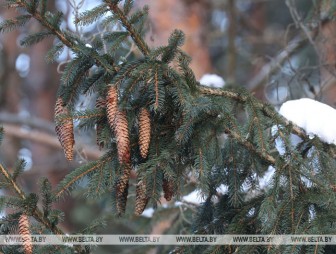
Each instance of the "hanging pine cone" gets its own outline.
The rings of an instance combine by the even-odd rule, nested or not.
[[[29,221],[28,217],[26,214],[22,214],[19,219],[19,233],[23,240],[23,247],[25,254],[32,254],[33,252],[33,246],[31,240],[31,235]]]
[[[115,128],[115,123],[116,117],[118,110],[118,97],[117,90],[115,86],[110,86],[107,94],[106,100],[107,116],[110,127],[113,129]]]
[[[117,112],[117,114],[115,120],[115,133],[117,141],[118,158],[120,163],[122,164],[126,164],[130,162],[130,145],[128,128],[128,124],[127,117],[125,112]]]
[[[146,193],[146,185],[144,181],[140,181],[137,185],[136,188],[136,192],[135,215],[141,215],[143,212],[149,200],[149,198]]]
[[[139,119],[139,139],[140,153],[143,158],[146,158],[148,154],[149,147],[150,141],[151,128],[150,121],[150,115],[147,109],[143,108],[140,110]]]
[[[129,187],[128,181],[123,191],[119,191],[117,188],[116,195],[116,206],[117,212],[119,216],[124,214],[126,209],[127,200],[128,192],[128,185]]]
[[[173,182],[168,180],[164,178],[163,180],[163,184],[162,186],[164,193],[164,198],[168,201],[170,201],[172,199],[174,192],[174,186]]]
[[[66,159],[70,161],[73,160],[73,149],[75,141],[74,139],[73,128],[73,123],[72,119],[67,118],[58,122],[57,123],[57,118],[61,115],[65,114],[65,115],[69,114],[68,110],[64,105],[63,107],[63,102],[61,98],[58,98],[56,102],[55,109],[55,113],[56,125],[55,129],[56,133],[64,151]]]
[[[100,140],[100,138],[103,128],[103,121],[99,120],[96,123],[96,134],[97,138],[96,141],[99,148],[100,149],[104,148],[104,142]],[[105,109],[106,107],[106,100],[100,97],[98,97],[96,101],[96,109]]]
[[[127,163],[128,164],[123,164],[123,175],[117,180],[116,185],[116,189],[117,193],[121,193],[124,192],[125,189],[128,188],[128,184],[131,171],[131,164]]]

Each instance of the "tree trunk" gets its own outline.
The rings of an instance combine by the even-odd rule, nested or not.
[[[319,94],[322,101],[336,108],[336,40],[335,42],[336,34],[336,22],[331,20],[324,23],[321,27],[317,45],[320,55],[319,54],[320,60],[320,90]]]

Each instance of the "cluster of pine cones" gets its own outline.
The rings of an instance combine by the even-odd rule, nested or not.
[[[128,192],[129,180],[132,167],[131,162],[130,145],[128,123],[126,111],[120,111],[118,108],[118,92],[116,87],[110,84],[107,94],[106,99],[99,97],[96,102],[96,109],[106,109],[107,119],[110,127],[113,131],[115,135],[117,144],[118,158],[120,164],[123,168],[123,173],[116,183],[116,192],[117,210],[119,214],[123,214],[125,210]],[[58,98],[55,107],[55,119],[58,119],[62,114],[63,116],[62,120],[57,122],[55,130],[64,151],[66,159],[70,161],[73,160],[74,148],[73,119],[70,116],[68,110],[64,104],[62,98]],[[150,114],[148,110],[144,108],[141,108],[138,116],[139,128],[139,145],[141,157],[146,158],[149,150],[151,135],[151,125]],[[146,184],[144,180],[140,180],[136,187],[136,194],[135,215],[141,215],[149,200],[149,198],[146,193]],[[173,195],[173,185],[165,179],[163,183],[164,197],[169,201]],[[97,121],[97,137],[99,137],[103,127],[101,121]],[[101,149],[104,145],[97,139],[97,144]]]

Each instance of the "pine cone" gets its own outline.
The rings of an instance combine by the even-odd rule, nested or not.
[[[164,193],[164,198],[168,201],[170,201],[172,198],[174,194],[174,186],[173,182],[168,180],[164,178],[163,180],[163,184],[162,186]]]
[[[128,124],[127,117],[125,112],[117,112],[117,114],[115,120],[115,133],[117,141],[118,157],[120,163],[122,164],[126,164],[130,163],[130,145],[128,128]]]
[[[123,215],[125,213],[127,201],[128,191],[128,187],[129,185],[127,180],[127,183],[123,191],[122,192],[117,189],[116,196],[116,206],[118,215]]]
[[[74,139],[73,128],[73,123],[72,119],[66,119],[62,120],[58,123],[56,123],[55,131],[61,144],[65,154],[65,156],[69,161],[73,160],[73,149],[75,141]],[[58,98],[56,102],[55,109],[55,119],[57,120],[58,117],[62,114],[69,114],[68,110],[64,105],[63,107],[63,102],[61,98]]]
[[[100,137],[103,129],[103,121],[99,120],[96,123],[96,134],[97,138],[96,141],[99,148],[100,149],[104,148],[104,144],[105,145],[103,141],[99,140]],[[96,105],[95,105],[97,109],[105,109],[106,107],[106,100],[100,97],[98,97],[96,101]]]
[[[110,86],[109,90],[108,91],[106,100],[107,116],[110,127],[113,129],[115,128],[115,123],[116,117],[118,110],[118,97],[117,90],[115,86]]]
[[[143,158],[146,158],[148,154],[149,147],[150,141],[151,128],[150,121],[150,115],[147,109],[143,108],[142,108],[139,115],[139,139],[140,153]]]
[[[135,215],[141,215],[143,212],[149,200],[149,198],[146,193],[146,185],[144,181],[140,181],[137,185],[136,188],[136,192]]]
[[[131,171],[131,165],[129,164],[124,164],[123,174],[118,180],[116,185],[117,191],[118,193],[122,193],[128,186],[129,178]]]
[[[19,233],[23,240],[23,247],[25,254],[32,254],[33,252],[33,246],[31,240],[31,234],[30,229],[28,216],[26,214],[22,214],[19,219]]]

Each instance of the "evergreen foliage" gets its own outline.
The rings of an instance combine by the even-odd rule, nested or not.
[[[82,26],[98,22],[107,27],[117,21],[121,24],[124,30],[106,32],[91,45],[81,37],[59,27],[64,14],[47,12],[46,1],[7,0],[9,8],[19,8],[26,11],[15,19],[3,21],[0,25],[0,32],[8,32],[27,23],[32,18],[37,19],[46,30],[28,36],[20,43],[27,47],[53,35],[57,42],[46,57],[51,62],[66,46],[76,55],[66,66],[62,75],[58,95],[65,110],[59,113],[56,120],[60,135],[66,131],[63,123],[79,119],[79,128],[92,129],[97,125],[98,143],[103,145],[107,152],[99,160],[88,163],[70,172],[53,191],[47,178],[40,181],[41,193],[27,195],[16,182],[24,167],[24,161],[19,161],[14,172],[10,173],[1,165],[1,186],[13,189],[14,195],[0,198],[0,208],[10,207],[16,209],[0,221],[0,234],[10,234],[16,231],[22,214],[36,221],[30,225],[30,232],[44,232],[50,234],[63,234],[58,227],[63,215],[61,211],[53,210],[52,204],[76,188],[79,181],[88,180],[84,190],[88,198],[100,198],[105,194],[109,195],[115,214],[122,215],[133,207],[128,206],[130,194],[136,196],[135,213],[140,214],[148,203],[156,206],[163,195],[168,200],[180,197],[191,175],[196,175],[196,187],[200,189],[206,200],[197,210],[190,225],[181,224],[184,232],[199,234],[335,234],[336,205],[335,192],[336,173],[335,146],[322,143],[318,138],[311,139],[298,127],[279,116],[271,106],[260,102],[244,90],[216,89],[201,87],[189,66],[191,59],[180,49],[184,42],[184,33],[178,30],[173,31],[166,46],[150,49],[143,38],[148,7],[138,11],[132,11],[133,1],[125,0],[123,6],[117,5],[122,1],[106,0],[102,4],[81,14],[75,22]],[[261,247],[223,246],[196,246],[192,248],[176,248],[175,253],[287,253],[293,253],[292,247],[284,246]],[[94,94],[106,101],[107,106],[78,112],[75,106],[82,94]],[[89,253],[92,249],[83,247],[35,246],[34,253]],[[270,166],[276,169],[271,184],[262,190],[257,179],[262,177]],[[138,58],[119,55],[131,40],[143,55]],[[296,246],[296,253],[323,253],[325,246],[317,248]],[[94,232],[105,223],[105,219],[96,221],[82,232]],[[275,139],[283,141],[285,153],[281,155],[275,147]],[[108,94],[111,88],[116,89],[113,113]],[[294,147],[290,140],[291,133],[300,136],[301,142]],[[19,253],[13,246],[2,247],[3,253]],[[225,194],[218,192],[223,184],[229,189]],[[137,180],[129,179],[132,169],[137,176]],[[139,115],[144,113],[142,121],[139,127]],[[273,125],[278,127],[276,132],[271,132]],[[0,129],[0,141],[4,130]],[[129,188],[137,184],[137,190]]]

